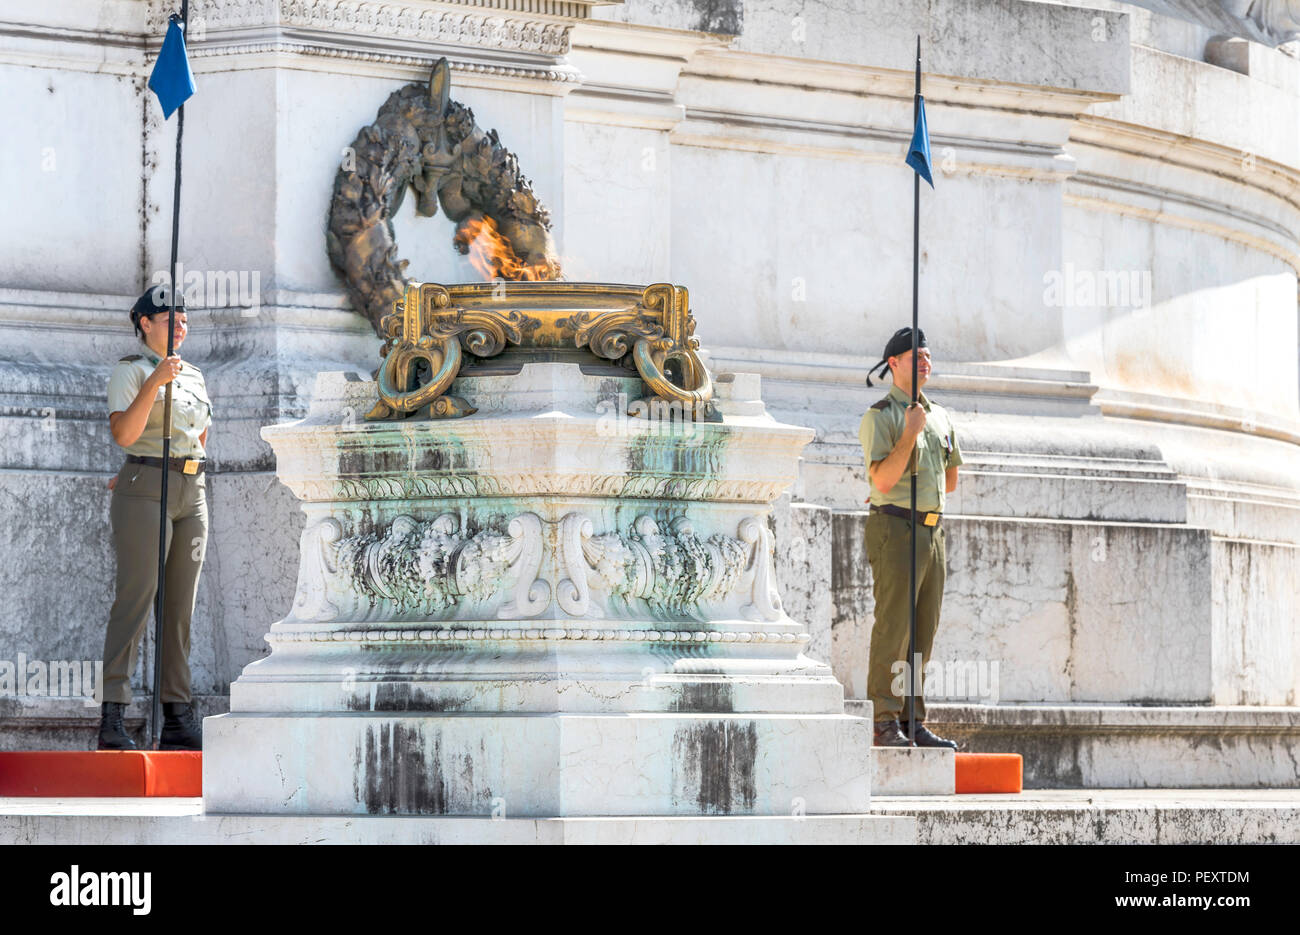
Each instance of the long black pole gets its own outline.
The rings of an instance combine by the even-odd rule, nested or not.
[[[909,626],[907,669],[910,675],[907,715],[911,745],[916,746],[917,725],[915,719],[915,705],[918,675],[915,656],[916,638],[917,554],[917,474],[918,451],[914,446],[911,459],[910,488],[911,549],[910,556]],[[919,216],[920,174],[914,171],[914,227],[913,246],[912,309],[911,404],[916,405],[918,401],[918,295],[919,273]],[[914,128],[919,120],[921,83],[920,38],[918,34],[916,58],[916,86],[914,98]]]
[[[154,614],[155,620],[151,718],[151,748],[156,750],[160,747],[161,725],[161,684],[163,668],[162,662],[164,625],[168,486],[170,467],[170,447],[172,432],[172,381],[165,385],[163,421],[162,475],[160,489],[160,512],[158,542],[158,571]],[[168,294],[167,358],[174,354],[174,328],[179,286],[177,281],[178,267],[179,225],[184,107],[183,102],[177,109],[178,122],[177,126],[170,263],[170,286]],[[183,0],[179,23],[183,33],[187,32],[188,12],[188,0]]]

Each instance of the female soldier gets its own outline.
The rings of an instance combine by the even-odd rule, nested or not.
[[[145,292],[131,309],[131,320],[141,343],[137,352],[119,360],[108,383],[109,423],[115,442],[127,451],[126,462],[111,482],[111,522],[117,562],[116,595],[108,624],[103,655],[102,712],[98,749],[135,749],[123,726],[124,709],[131,701],[130,675],[134,668],[138,646],[153,607],[157,586],[164,395],[166,384],[172,383],[172,432],[168,487],[163,640],[158,650],[162,660],[161,698],[165,715],[160,748],[201,750],[201,723],[192,709],[188,660],[191,618],[206,544],[205,452],[211,409],[201,371],[175,354],[167,356],[167,289],[160,285]],[[187,334],[186,314],[177,308],[173,345],[178,352]]]

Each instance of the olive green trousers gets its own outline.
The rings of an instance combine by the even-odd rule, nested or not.
[[[152,615],[157,588],[159,503],[162,468],[126,462],[117,476],[110,507],[113,542],[117,560],[116,593],[107,628],[103,657],[102,701],[129,704],[132,699],[130,676],[135,667],[139,644]],[[190,626],[207,539],[208,521],[204,474],[187,475],[172,469],[168,481],[164,613],[162,648],[161,701],[169,703],[191,702],[191,685],[189,664]]]
[[[909,596],[911,537],[911,523],[909,519],[872,511],[867,515],[865,534],[868,558],[872,574],[875,603],[874,623],[871,635],[868,676],[868,697],[873,706],[873,719],[877,722],[907,718],[906,703],[909,689],[907,671],[899,665],[906,659],[909,635]],[[917,524],[916,556],[917,560],[917,623],[915,651],[921,655],[921,667],[917,672],[917,687],[921,690],[924,665],[928,663],[939,621],[946,574],[945,533],[941,523],[934,527]],[[914,712],[918,721],[925,719],[924,692],[918,692]]]

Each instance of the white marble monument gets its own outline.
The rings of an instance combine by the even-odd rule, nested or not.
[[[934,658],[985,676],[932,704],[933,718],[977,746],[1025,752],[1027,785],[1292,784],[1300,741],[1300,377],[1296,295],[1300,257],[1300,61],[1294,0],[985,0],[825,0],[639,0],[602,4],[565,0],[196,0],[192,60],[200,91],[187,106],[181,259],[208,282],[248,282],[248,300],[217,289],[192,316],[187,351],[204,371],[215,408],[209,481],[212,527],[193,640],[194,685],[206,712],[225,711],[229,685],[266,650],[265,629],[292,605],[304,515],[261,427],[307,416],[318,372],[370,372],[379,340],[348,303],[323,241],[333,182],[348,145],[391,93],[448,57],[455,94],[509,145],[552,215],[558,249],[573,280],[690,283],[713,371],[760,373],[766,407],[779,422],[813,428],[789,496],[774,505],[775,571],[789,616],[806,624],[809,657],[829,664],[851,700],[863,698],[872,603],[861,538],[866,483],[855,429],[877,394],[861,381],[890,333],[910,318],[911,180],[901,157],[910,135],[912,51],[920,33],[937,187],[922,198],[921,316],[937,363],[929,391],[954,414],[967,460],[948,516],[950,580]],[[8,533],[0,546],[0,583],[12,606],[0,625],[0,660],[94,660],[113,593],[106,482],[121,460],[108,434],[103,392],[111,364],[134,347],[124,310],[168,257],[173,132],[144,86],[170,5],[152,0],[0,0],[6,213],[0,231],[0,508]],[[96,713],[78,699],[26,694],[0,698],[0,746],[88,746]],[[409,197],[394,222],[411,274],[448,283],[472,278],[442,218],[416,218]]]
[[[734,374],[717,382],[716,421],[697,421],[639,405],[648,388],[638,373],[587,352],[586,361],[546,361],[519,350],[492,375],[460,376],[451,390],[477,411],[462,418],[361,419],[379,398],[377,383],[354,374],[321,374],[306,419],[263,429],[276,454],[278,476],[302,502],[306,517],[296,595],[289,615],[269,628],[270,657],[251,663],[232,685],[230,713],[205,720],[204,791],[206,813],[536,818],[751,816],[783,820],[798,841],[804,816],[842,816],[843,841],[891,840],[897,829],[867,816],[871,777],[871,724],[844,713],[843,692],[827,664],[807,657],[807,628],[785,612],[775,580],[771,506],[790,484],[811,431],[772,420],[759,400],[757,379]],[[522,338],[545,331],[558,302],[574,331],[592,286],[522,284],[454,288],[442,321],[457,320],[466,295],[478,314],[510,315]],[[644,308],[671,287],[601,289],[606,311]],[[632,342],[593,321],[586,325],[609,358],[633,352]],[[408,303],[448,296],[444,289],[408,286]]]

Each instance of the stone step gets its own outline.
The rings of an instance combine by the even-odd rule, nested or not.
[[[328,816],[204,815],[201,799],[135,799],[29,800],[0,798],[0,844],[303,844],[914,844],[916,819],[890,815],[660,817],[526,818],[383,816],[366,817]]]
[[[951,797],[874,797],[873,814],[916,818],[918,844],[1227,844],[1300,843],[1300,793],[1291,790],[1181,789],[1143,790],[1116,789],[1027,791],[1019,795],[962,795]]]
[[[1203,844],[1300,843],[1300,793],[1290,790],[1072,790],[1036,790],[1013,796],[876,796],[865,815],[835,816],[513,819],[481,817],[205,815],[201,799],[0,799],[0,844],[359,843],[800,843],[1041,844]]]
[[[1018,752],[1022,757],[1025,789],[1118,788],[1188,789],[1193,788],[1300,788],[1300,708],[1271,706],[986,705],[929,704],[927,725],[941,735],[958,741],[963,752]],[[857,714],[866,710],[866,702],[846,701],[846,713]]]
[[[890,795],[924,796],[939,795],[950,796],[955,794],[955,756],[953,751],[945,749],[875,747],[872,750],[872,795]]]

